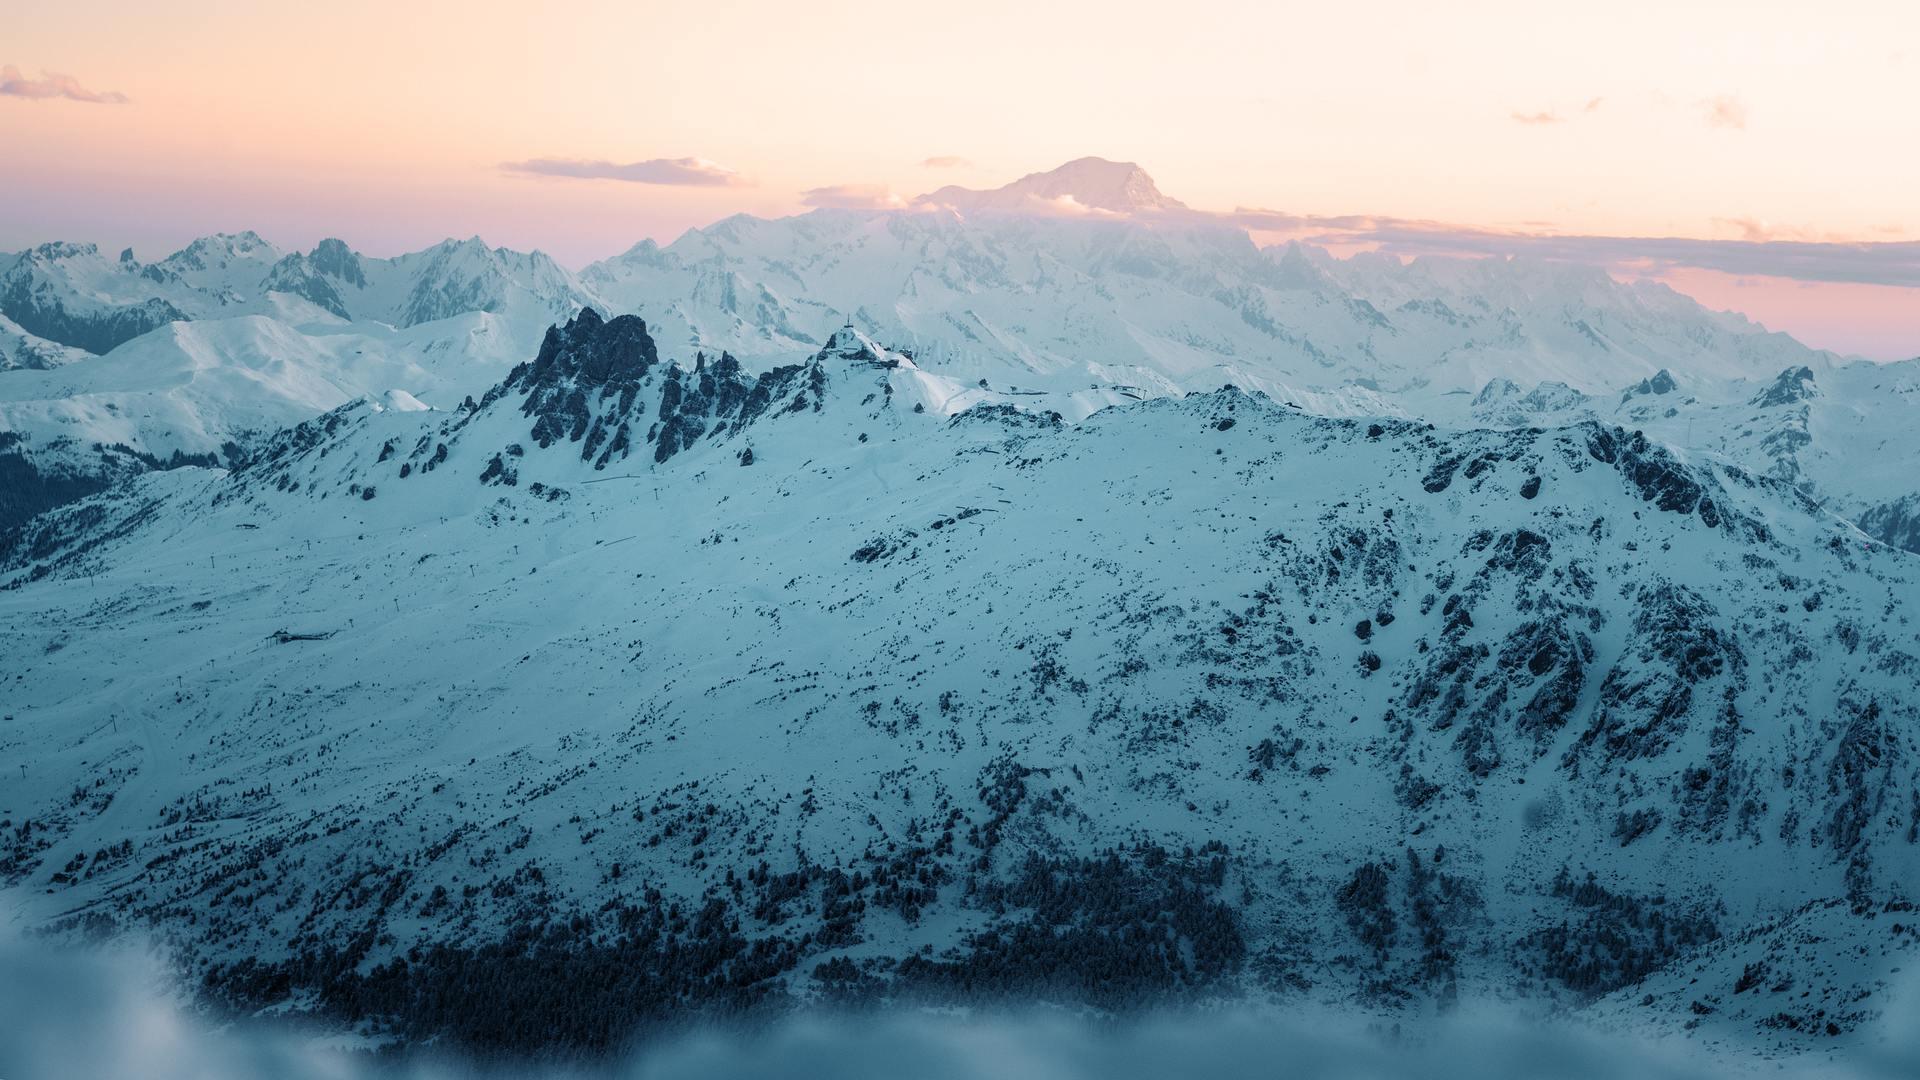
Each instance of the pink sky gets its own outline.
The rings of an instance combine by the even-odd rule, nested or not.
[[[1516,0],[1341,5],[1196,1],[1187,5],[979,0],[963,8],[847,0],[827,7],[733,0],[569,4],[562,13],[523,4],[339,1],[320,7],[195,0],[164,5],[23,0],[10,6],[0,52],[0,144],[9,147],[0,249],[75,238],[157,254],[205,232],[251,228],[290,248],[334,234],[375,255],[414,249],[451,235],[549,251],[573,266],[740,211],[772,216],[801,210],[803,191],[844,186],[910,196],[950,183],[989,187],[1086,153],[1141,162],[1167,193],[1205,210],[1259,207],[1322,218],[1359,214],[1506,234],[1916,244],[1920,236],[1920,119],[1911,90],[1920,68],[1920,5],[1888,0],[1829,0],[1814,19],[1801,2],[1616,0],[1583,8]],[[1774,250],[1738,248],[1739,272],[1670,264],[1659,275],[1713,306],[1735,308],[1817,345],[1887,359],[1920,354],[1920,294],[1900,247],[1842,257],[1841,282],[1773,275]],[[616,178],[527,176],[501,167],[533,158],[612,163]]]
[[[1680,269],[1658,274],[1659,279],[1711,308],[1743,312],[1768,327],[1820,347],[1879,360],[1896,360],[1920,357],[1920,288],[1796,281],[1782,278],[1726,274],[1708,270]]]

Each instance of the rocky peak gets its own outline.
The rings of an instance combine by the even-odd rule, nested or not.
[[[1637,396],[1664,395],[1677,389],[1678,383],[1666,368],[1662,368],[1654,375],[1639,382],[1626,390],[1621,398],[1623,402]]]
[[[1523,404],[1530,408],[1545,411],[1578,407],[1586,402],[1586,395],[1562,381],[1550,380],[1541,382],[1523,398]]]
[[[264,289],[300,296],[340,318],[348,319],[352,317],[343,299],[329,278],[319,273],[307,257],[291,253],[275,263],[264,282]]]
[[[1752,403],[1760,408],[1794,404],[1818,395],[1812,370],[1804,365],[1782,371],[1772,384],[1753,399]]]
[[[1150,176],[1137,164],[1084,156],[1050,171],[1030,174],[1002,187],[986,191],[949,186],[921,197],[920,202],[951,206],[961,210],[1017,211],[1044,209],[1051,205],[1070,204],[1081,208],[1128,214],[1186,210],[1186,205],[1161,193]]]
[[[537,411],[536,401],[561,391],[576,392],[595,389],[609,392],[640,381],[659,360],[657,349],[644,321],[637,315],[623,315],[607,321],[592,307],[584,307],[567,324],[550,327],[533,362],[516,367],[501,386],[510,390],[525,389],[529,395],[524,410],[531,416]]]
[[[667,266],[670,261],[658,243],[651,238],[644,238],[618,257],[620,262],[649,266]]]
[[[524,393],[520,411],[535,420],[529,435],[543,449],[563,441],[582,443],[580,457],[598,469],[628,457],[641,442],[653,444],[655,463],[662,463],[702,439],[723,437],[765,414],[820,411],[827,378],[820,362],[778,368],[755,377],[745,375],[737,359],[723,352],[715,361],[698,354],[691,369],[660,363],[656,346],[640,317],[626,314],[607,321],[589,306],[562,325],[551,327],[535,360],[519,366],[479,404],[483,410],[510,393]],[[488,470],[491,477],[511,476],[503,461],[501,468]]]
[[[1290,240],[1276,248],[1267,248],[1267,253],[1273,264],[1272,284],[1280,288],[1330,291],[1337,287],[1324,268],[1325,253],[1311,249],[1295,240]]]
[[[205,270],[227,265],[236,259],[277,257],[278,251],[255,232],[249,230],[234,234],[220,233],[196,239],[186,247],[167,257],[163,262],[174,268],[192,270]]]
[[[317,272],[357,287],[365,287],[367,283],[361,258],[342,241],[335,238],[328,238],[320,241],[308,256],[308,261]]]
[[[1472,405],[1479,406],[1492,404],[1507,398],[1520,395],[1521,391],[1519,386],[1511,380],[1504,377],[1495,377],[1488,382],[1473,400]]]
[[[89,257],[98,255],[97,245],[90,243],[79,243],[60,241],[56,241],[41,244],[30,250],[29,254],[43,260],[52,261],[74,258]]]
[[[850,326],[844,326],[834,331],[815,358],[816,363],[841,363],[886,368],[899,366],[899,361],[893,358],[883,349],[859,331]]]

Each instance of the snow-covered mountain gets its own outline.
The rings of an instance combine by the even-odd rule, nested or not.
[[[1161,193],[1153,179],[1137,164],[1086,156],[1046,172],[1030,174],[997,189],[978,190],[949,185],[915,199],[921,205],[943,206],[969,214],[988,213],[1053,214],[1079,215],[1089,213],[1132,215],[1187,211],[1186,205]]]
[[[324,240],[310,252],[287,254],[250,232],[202,238],[157,263],[141,264],[128,252],[110,262],[92,245],[48,244],[0,261],[0,310],[25,322],[0,318],[0,368],[34,368],[0,378],[0,432],[12,436],[0,453],[14,489],[0,504],[0,526],[148,465],[207,459],[232,461],[251,436],[281,429],[357,398],[399,391],[447,405],[481,392],[537,344],[545,326],[593,300],[574,276],[547,257],[456,240],[393,259],[368,259],[337,240]]]
[[[1243,230],[1165,199],[1136,166],[1087,159],[986,193],[935,192],[905,211],[824,210],[774,221],[737,216],[661,247],[650,242],[582,271],[582,283],[621,310],[646,309],[659,339],[678,350],[728,350],[754,368],[815,347],[849,320],[958,379],[1006,393],[1075,421],[1115,402],[1236,385],[1322,415],[1421,418],[1451,425],[1516,427],[1591,418],[1647,431],[1671,445],[1698,448],[1748,470],[1793,480],[1844,513],[1873,523],[1874,535],[1911,546],[1920,495],[1902,467],[1905,431],[1920,429],[1915,397],[1886,389],[1912,380],[1902,370],[1835,357],[1728,313],[1710,311],[1661,283],[1617,281],[1601,268],[1527,259],[1337,257],[1297,243],[1259,249]],[[1776,381],[1800,372],[1827,389],[1814,404],[1755,405]],[[1063,198],[1104,212],[1075,215],[1043,212],[1040,203]]]
[[[489,248],[477,238],[444,242],[427,250],[391,259],[368,258],[337,240],[324,240],[308,253],[285,253],[251,231],[203,238],[153,264],[140,263],[129,249],[110,261],[92,244],[48,243],[14,256],[0,257],[0,314],[41,338],[100,355],[169,322],[251,315],[274,316],[297,326],[338,320],[380,322],[402,329],[468,312],[485,312],[543,325],[594,301],[573,275],[544,254]]]
[[[754,373],[815,351],[850,321],[966,389],[951,404],[1005,399],[1076,422],[1111,404],[1235,385],[1322,415],[1424,419],[1454,426],[1557,424],[1590,417],[1796,482],[1886,539],[1915,547],[1920,493],[1898,465],[1902,431],[1916,430],[1913,396],[1880,391],[1888,373],[1817,351],[1651,283],[1620,283],[1600,269],[1533,260],[1337,258],[1299,244],[1259,249],[1242,229],[1166,197],[1138,166],[1088,158],[985,192],[943,189],[894,211],[824,210],[774,221],[735,216],[662,247],[649,240],[575,275],[547,259],[464,240],[393,259],[368,259],[334,239],[288,254],[252,233],[205,238],[156,263],[106,258],[90,245],[48,244],[0,261],[1,347],[14,366],[62,369],[59,377],[0,372],[0,428],[38,451],[18,466],[109,479],[128,461],[207,453],[362,396],[400,389],[439,406],[482,391],[537,344],[545,327],[581,308],[648,312],[652,333],[672,355],[729,352]],[[1823,391],[1812,404],[1760,408],[1750,403],[1785,373],[1802,371]],[[235,367],[216,378],[200,335],[218,338]],[[72,347],[126,350],[94,364]],[[460,318],[487,315],[485,343]],[[1854,467],[1859,448],[1876,452],[1867,468]]]
[[[55,343],[98,354],[169,322],[189,316],[169,298],[185,291],[169,287],[164,268],[141,268],[127,251],[117,263],[106,260],[92,244],[48,243],[2,260],[4,272],[0,274],[0,313],[26,332]]]
[[[18,369],[46,369],[69,363],[89,355],[83,351],[49,341],[27,332],[12,321],[0,315],[0,372]]]
[[[232,463],[244,457],[253,440],[358,398],[401,392],[444,408],[483,391],[530,346],[529,323],[480,311],[397,330],[380,323],[334,323],[297,328],[265,315],[173,322],[102,355],[46,370],[10,372],[0,383],[0,465],[13,479],[12,498],[0,503],[0,527],[145,467],[164,468],[176,463]]]
[[[998,400],[949,415],[960,379],[852,330],[758,370],[656,341],[646,323],[582,311],[470,406],[423,412],[357,401],[279,433],[238,469],[159,472],[37,518],[3,540],[7,745],[23,772],[0,791],[0,874],[34,923],[80,933],[158,927],[218,998],[486,1045],[604,1044],[633,1021],[789,999],[1041,997],[1102,1005],[1251,993],[1412,1014],[1479,993],[1680,1024],[1718,1010],[1743,1035],[1797,1048],[1852,1038],[1885,1006],[1887,970],[1913,961],[1920,860],[1919,563],[1822,510],[1793,486],[1590,420],[1554,429],[1454,430],[1411,421],[1325,418],[1236,388],[1120,404],[1075,423]],[[1831,949],[1793,947],[1815,925]]]
[[[154,454],[219,452],[229,440],[285,428],[358,397],[404,388],[437,404],[456,405],[464,394],[484,392],[523,345],[499,317],[476,312],[407,330],[346,326],[303,332],[262,315],[175,323],[86,363],[0,380],[0,413],[14,429],[33,433],[73,431],[92,441],[126,444]]]
[[[750,363],[817,347],[847,318],[963,377],[1080,397],[1079,415],[1108,402],[1115,391],[1152,395],[1236,385],[1287,400],[1310,394],[1356,413],[1426,414],[1452,393],[1474,394],[1494,377],[1529,385],[1551,379],[1590,393],[1613,393],[1664,368],[1716,379],[1771,378],[1787,367],[1828,368],[1837,360],[1730,314],[1710,312],[1662,285],[1617,282],[1600,269],[1531,260],[1336,259],[1298,244],[1260,250],[1242,229],[1194,215],[1085,219],[924,209],[904,211],[823,210],[773,221],[740,216],[690,232],[665,249],[649,242],[581,272],[582,282],[617,308],[655,311],[661,339],[677,348],[728,350]]]
[[[1561,383],[1542,383],[1524,391],[1510,380],[1494,379],[1464,407],[1435,409],[1434,418],[1443,422],[1501,427],[1550,426],[1593,420],[1643,430],[1651,437],[1692,454],[1711,457],[1794,484],[1832,510],[1859,523],[1871,536],[1920,553],[1920,535],[1912,511],[1920,505],[1920,484],[1910,467],[1920,454],[1920,359],[1888,365],[1863,361],[1787,368],[1770,378],[1721,380],[1661,372],[1614,395],[1588,395]]]

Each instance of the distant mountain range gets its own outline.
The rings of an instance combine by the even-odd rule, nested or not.
[[[665,355],[728,354],[754,372],[794,362],[850,323],[961,386],[945,410],[993,399],[1077,421],[1111,404],[1235,385],[1322,415],[1414,417],[1449,426],[1537,426],[1590,418],[1646,429],[1670,445],[1794,482],[1884,540],[1914,546],[1920,492],[1896,463],[1920,448],[1912,417],[1916,364],[1878,366],[1823,353],[1651,283],[1620,283],[1598,268],[1519,259],[1337,258],[1297,243],[1261,250],[1241,230],[1165,196],[1138,166],[1088,157],[988,192],[944,187],[897,211],[824,210],[779,220],[733,217],[661,246],[649,241],[574,274],[545,257],[459,241],[391,259],[368,258],[331,239],[304,253],[282,251],[252,233],[204,238],[154,264],[59,242],[0,259],[0,358],[0,385],[0,431],[9,432],[16,492],[0,523],[104,484],[145,460],[234,460],[259,436],[355,398],[400,390],[443,409],[490,386],[547,328],[583,308],[642,314]],[[1789,403],[1755,405],[1778,380],[1803,371],[1817,392]]]
[[[545,256],[488,248],[478,240],[451,241],[392,260],[361,256],[337,240],[324,240],[308,253],[285,253],[252,232],[203,238],[157,262],[143,265],[128,250],[109,260],[92,244],[50,243],[0,259],[0,313],[34,337],[91,353],[104,353],[170,322],[257,315],[303,325],[336,321],[378,321],[401,329],[477,310],[541,323],[565,317],[587,299],[573,275]]]
[[[1000,188],[982,191],[949,185],[914,200],[920,204],[954,209],[963,213],[1000,212],[1077,215],[1088,213],[1136,216],[1188,211],[1186,204],[1162,194],[1153,179],[1139,165],[1086,156],[1049,171],[1030,174]]]

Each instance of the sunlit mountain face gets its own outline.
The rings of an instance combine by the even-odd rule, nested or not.
[[[0,61],[0,117],[25,149],[21,193],[1,202],[0,360],[0,1013],[0,1076],[458,1075],[1267,1076],[1280,1061],[1302,1076],[1910,1076],[1920,947],[1920,358],[1781,328],[1766,296],[1847,297],[1898,343],[1913,256],[1870,181],[1821,228],[1740,220],[1778,194],[1691,163],[1708,137],[1781,165],[1775,104],[1797,78],[1737,52],[1700,54],[1712,91],[1545,82],[1524,56],[1578,74],[1569,45],[1503,51],[1458,81],[1502,80],[1547,100],[1427,126],[1453,150],[1399,162],[1404,204],[1264,210],[1308,182],[1204,141],[1246,106],[1172,94],[1233,82],[1175,27],[1107,98],[1189,101],[1191,147],[1137,161],[1032,151],[1018,109],[975,127],[1001,91],[933,79],[971,41],[976,75],[1066,31],[1049,11],[926,54],[905,17],[818,42],[817,14],[729,11],[731,55],[682,9],[623,39],[628,12],[571,23],[575,61],[498,65],[507,19],[482,8],[437,23],[448,50],[401,69],[493,108],[489,139],[451,102],[414,131],[418,173],[365,166],[389,209],[369,215],[333,161],[296,180],[264,139],[232,169],[180,110],[239,117],[184,76],[107,60],[178,33],[128,12],[110,51],[47,12],[29,16],[25,46],[102,62],[74,77]],[[1508,145],[1665,149],[1675,192],[1717,183],[1717,227],[1604,229],[1590,211],[1443,214],[1457,178],[1514,169],[1573,202],[1589,189]],[[199,33],[252,45],[195,66],[238,80],[275,61],[262,91],[315,146],[364,145],[424,107],[339,85],[331,120],[301,108],[316,51],[347,26],[373,69],[416,12],[379,24],[350,5],[295,50],[274,16],[208,13]],[[706,74],[621,121],[647,149],[594,149],[602,39],[646,42],[618,68],[639,88],[697,53]],[[100,181],[48,183],[141,116],[173,149],[123,135],[122,161],[160,160],[143,224]],[[850,122],[838,97],[855,78],[924,95],[914,114]],[[805,104],[845,133],[829,172],[775,133]],[[1818,64],[1851,87],[1878,85],[1879,46],[1838,36]],[[1685,199],[1620,180],[1623,222],[1680,220]],[[1075,31],[1114,64],[1144,46],[1111,10]],[[745,110],[761,49],[804,65]],[[229,203],[216,229],[173,186],[201,174]],[[1265,13],[1187,13],[1243,38]],[[485,179],[449,180],[439,155],[474,157]],[[1435,78],[1430,107],[1462,108],[1464,89]],[[1748,280],[1751,305],[1690,285]],[[1373,37],[1384,68],[1407,26]],[[1330,152],[1302,118],[1298,154]],[[1904,150],[1866,155],[1899,176]]]

